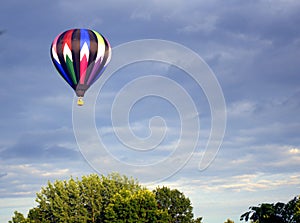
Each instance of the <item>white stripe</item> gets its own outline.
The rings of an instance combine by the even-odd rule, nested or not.
[[[104,56],[105,52],[105,44],[102,38],[102,41],[98,43],[98,49],[97,56],[95,62],[95,63],[99,61],[98,60]]]
[[[71,51],[68,45],[66,43],[64,46],[63,53],[65,61],[66,63],[66,56],[68,55],[71,61],[73,62],[72,55]]]
[[[53,58],[60,64],[59,58],[58,57],[57,53],[56,53],[56,49],[54,49],[54,46],[52,47],[52,56],[53,56]],[[56,47],[55,47],[56,48]]]
[[[106,65],[110,62],[111,58],[111,48],[112,47],[108,46],[109,49],[107,50],[109,50],[108,55],[108,57],[104,66],[108,66]]]
[[[89,59],[89,49],[87,43],[85,42],[82,47],[80,51],[80,61],[82,61],[82,59],[84,56],[85,54],[87,58],[87,62]]]

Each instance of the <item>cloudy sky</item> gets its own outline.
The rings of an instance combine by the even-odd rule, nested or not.
[[[62,0],[48,1],[11,1],[2,2],[0,10],[0,73],[1,77],[0,168],[0,222],[8,222],[15,209],[24,212],[34,206],[35,193],[49,180],[66,179],[96,172],[101,174],[116,171],[131,175],[152,188],[158,185],[167,185],[181,190],[192,200],[195,216],[203,216],[204,222],[211,223],[223,222],[228,218],[235,220],[251,206],[266,202],[288,201],[299,194],[300,188],[300,99],[300,2],[295,0],[211,1],[152,0],[104,1],[89,0],[81,1]],[[142,59],[147,57],[147,52],[134,43],[124,52],[122,46],[130,41],[145,40],[143,45],[150,46],[149,39],[171,41],[195,52],[205,61],[207,68],[197,74],[202,78],[206,74],[214,76],[221,89],[226,105],[222,112],[226,113],[227,121],[225,135],[216,157],[207,168],[199,170],[199,164],[205,154],[217,152],[217,148],[205,150],[214,121],[219,119],[214,116],[213,100],[217,98],[218,90],[210,99],[208,92],[200,86],[178,65],[157,61],[144,61],[127,65],[113,73],[110,78],[91,89],[99,93],[90,113],[88,94],[86,106],[79,108],[73,104],[74,94],[55,71],[50,58],[50,45],[56,35],[70,28],[88,28],[97,30],[108,38],[116,55],[111,64],[118,63],[118,55],[130,64],[130,55],[138,55]],[[152,49],[157,50],[158,54],[173,58],[165,45],[153,44]],[[197,111],[189,112],[185,99],[187,93]],[[191,67],[190,57],[183,57],[177,61]],[[134,103],[127,110],[130,99],[123,95],[136,95]],[[126,126],[127,118],[131,129]],[[201,127],[195,130],[195,123]],[[93,125],[85,125],[92,120]]]

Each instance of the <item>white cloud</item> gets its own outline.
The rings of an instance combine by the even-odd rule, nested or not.
[[[237,175],[226,177],[221,178],[216,176],[202,176],[198,179],[190,179],[183,177],[177,180],[173,181],[168,181],[164,182],[164,185],[184,191],[189,194],[193,194],[197,191],[201,191],[201,193],[224,193],[229,190],[235,192],[249,191],[254,192],[271,190],[276,189],[282,187],[296,187],[300,185],[300,176],[296,175],[298,173],[284,174],[270,174],[258,172],[259,173]]]
[[[251,101],[247,101],[243,100],[244,101],[240,101],[234,102],[230,104],[229,105],[227,109],[227,113],[229,117],[237,117],[250,115],[255,111],[256,107],[256,103]]]
[[[300,150],[297,148],[291,148],[290,150],[289,148],[289,153],[294,154],[299,154],[300,152]]]
[[[186,19],[188,18],[191,20],[187,22],[186,22],[184,27],[180,28],[177,29],[179,33],[183,33],[188,34],[201,32],[205,33],[209,33],[213,31],[215,28],[215,24],[217,20],[217,19],[216,15],[208,15],[202,16],[204,15],[199,13],[192,16],[192,18],[190,17],[186,17]]]
[[[141,20],[150,21],[151,19],[151,13],[150,9],[149,11],[141,11],[140,9],[136,9],[131,15],[130,18],[133,19],[137,19]]]

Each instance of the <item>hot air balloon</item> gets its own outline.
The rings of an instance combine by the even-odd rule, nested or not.
[[[57,70],[62,77],[74,90],[78,98],[77,105],[84,105],[83,98],[85,93],[88,89],[102,74],[110,60],[111,56],[111,48],[107,39],[102,35],[94,30],[84,29],[71,29],[59,34],[54,40],[51,46],[51,55],[52,61]]]

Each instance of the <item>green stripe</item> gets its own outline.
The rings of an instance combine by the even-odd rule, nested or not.
[[[67,54],[66,59],[66,63],[68,70],[71,75],[71,78],[74,84],[77,84],[76,75],[74,69],[73,64],[71,60],[68,56]]]

